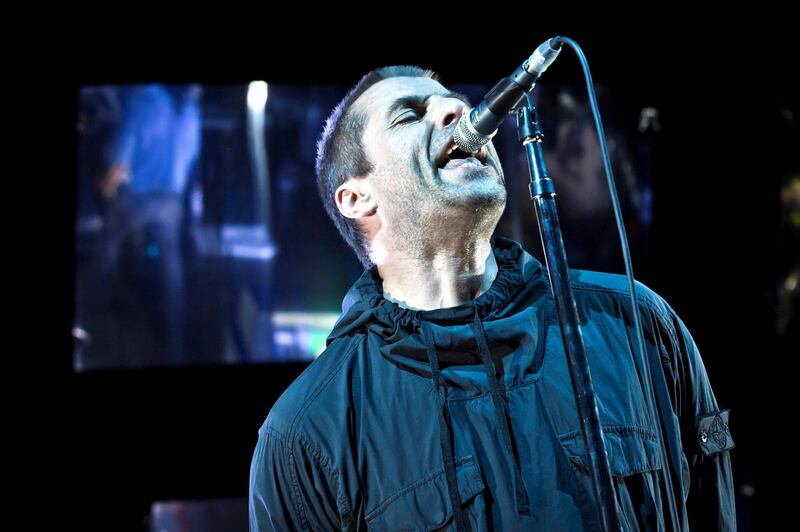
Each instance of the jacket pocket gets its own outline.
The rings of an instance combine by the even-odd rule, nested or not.
[[[369,530],[384,531],[433,531],[455,529],[455,525],[444,470],[440,470],[402,489],[389,497],[368,513],[365,517]],[[456,475],[463,515],[469,530],[487,530],[484,494],[485,487],[479,469],[471,455],[457,460]]]
[[[617,501],[619,506],[622,529],[627,532],[637,532],[643,530],[663,530],[665,526],[660,481],[662,462],[659,441],[657,435],[648,429],[638,426],[603,426],[603,434]],[[570,462],[578,472],[577,475],[584,490],[585,496],[580,498],[587,519],[596,519],[596,510],[593,503],[593,490],[583,438],[579,430],[560,436],[562,445]]]
[[[661,469],[662,463],[657,435],[648,429],[637,426],[603,426],[603,435],[612,475],[621,477]],[[579,429],[560,436],[561,443],[571,463],[581,472],[589,475],[589,470],[583,437]]]

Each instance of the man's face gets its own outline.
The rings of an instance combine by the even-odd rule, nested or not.
[[[497,153],[490,142],[476,154],[467,154],[453,149],[453,132],[462,114],[469,110],[469,104],[459,95],[448,90],[436,81],[422,77],[395,77],[378,82],[361,95],[353,106],[355,110],[364,114],[367,119],[363,140],[366,154],[374,169],[366,178],[372,182],[379,208],[389,220],[398,224],[479,216],[497,221],[505,208],[506,196],[505,183]]]

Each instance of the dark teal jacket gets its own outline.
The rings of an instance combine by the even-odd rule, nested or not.
[[[278,399],[259,432],[250,472],[250,530],[599,530],[574,397],[546,270],[516,242],[497,236],[491,240],[499,271],[490,289],[472,301],[456,307],[426,311],[408,310],[383,297],[381,280],[375,268],[365,271],[345,296],[342,313],[327,341],[327,348]],[[572,282],[624,530],[735,530],[734,493],[729,451],[733,446],[727,411],[720,411],[697,348],[683,322],[665,300],[639,282],[637,288],[647,354],[638,354],[625,276],[572,269]]]

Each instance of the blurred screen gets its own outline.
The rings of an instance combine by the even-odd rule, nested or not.
[[[148,518],[149,524],[148,528],[149,532],[249,532],[247,498],[227,498],[223,499],[178,501],[157,501],[152,504]]]
[[[112,368],[296,361],[310,361],[324,349],[327,336],[340,313],[343,296],[363,269],[326,214],[318,196],[314,171],[315,145],[328,115],[349,86],[269,84],[257,81],[238,85],[165,84],[93,85],[80,88],[77,122],[78,142],[74,343],[75,371]],[[537,88],[534,94],[545,133],[545,159],[558,192],[558,206],[570,267],[623,273],[616,231],[594,127],[581,91],[555,87]],[[656,109],[625,110],[603,117],[634,260],[644,249],[651,217],[650,156],[659,121]],[[529,195],[526,155],[517,140],[514,120],[508,119],[494,141],[503,164],[510,199],[496,233],[513,238],[542,261],[537,224]],[[451,86],[478,104],[489,86],[471,84]],[[609,96],[601,90],[601,103]]]

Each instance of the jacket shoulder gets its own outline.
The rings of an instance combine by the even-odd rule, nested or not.
[[[309,425],[314,426],[314,417],[332,409],[341,399],[342,384],[348,377],[350,372],[346,370],[354,360],[360,344],[360,335],[337,338],[299,375],[279,397],[271,409],[259,432],[276,432],[285,438],[289,438],[306,433]],[[315,405],[326,405],[320,409]]]
[[[630,300],[630,294],[628,280],[626,275],[577,269],[570,269],[571,282],[577,297],[590,297],[594,294],[607,294],[615,299],[622,300],[626,303]],[[635,279],[636,294],[639,305],[643,305],[650,310],[656,313],[665,319],[674,312],[665,299],[647,285]]]

